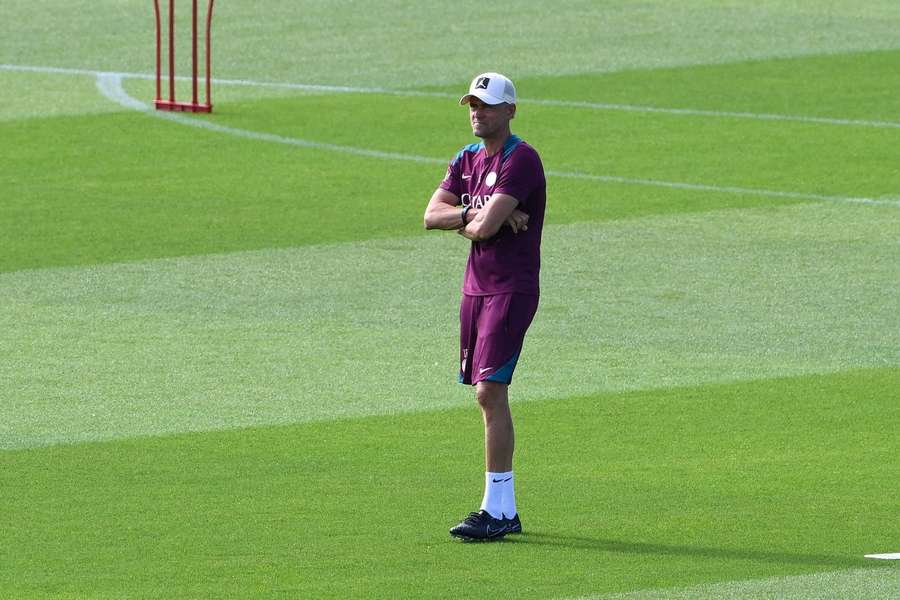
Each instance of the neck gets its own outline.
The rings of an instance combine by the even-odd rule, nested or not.
[[[503,149],[504,145],[511,135],[512,135],[509,129],[506,130],[488,138],[482,138],[487,156],[492,156]]]

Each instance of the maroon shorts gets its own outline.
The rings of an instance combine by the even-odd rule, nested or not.
[[[506,384],[510,383],[523,345],[525,334],[532,321],[537,309],[539,297],[534,295],[507,293],[487,296],[472,296],[463,294],[460,310],[460,365],[459,382],[472,385],[482,381],[493,381]]]

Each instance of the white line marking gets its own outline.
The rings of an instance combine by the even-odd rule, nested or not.
[[[350,154],[369,157],[439,164],[445,165],[448,161],[420,156],[366,149],[300,139],[224,126],[208,120],[198,119],[175,112],[155,111],[148,105],[128,95],[122,87],[122,75],[114,73],[102,73],[97,76],[96,83],[98,90],[107,98],[127,108],[144,112],[150,115],[188,125],[240,137],[301,147],[321,149]]]
[[[665,114],[689,116],[704,116],[718,118],[731,118],[772,121],[798,122],[803,123],[882,128],[895,128],[900,129],[900,122],[868,120],[845,119],[762,113],[705,110],[701,109],[656,107],[637,105],[598,103],[577,101],[539,100],[524,101],[534,104],[602,110]]]
[[[301,147],[321,149],[360,156],[443,165],[449,161],[443,159],[345,146],[228,127],[206,119],[192,117],[178,113],[152,110],[150,106],[130,96],[122,86],[123,74],[105,72],[97,74],[96,85],[103,96],[127,108],[144,112],[155,117],[171,120],[182,124],[240,137]],[[687,183],[556,171],[546,171],[547,176],[613,183],[690,190],[831,202],[900,206],[900,199],[878,199],[838,196],[737,187]]]
[[[871,554],[865,555],[865,558],[885,560],[900,560],[900,553],[886,553],[884,554]]]
[[[708,191],[712,192],[763,196],[793,199],[877,205],[900,206],[900,199],[876,199],[872,198],[839,196],[797,192],[771,190],[755,188],[747,188],[732,186],[717,186],[713,185],[663,181],[659,180],[564,172],[552,171],[546,171],[547,175],[566,178],[576,178],[611,183],[618,183],[632,185],[639,185],[698,191]]]
[[[850,119],[728,111],[720,111],[686,108],[673,108],[638,105],[545,99],[523,99],[519,103],[536,105],[597,110],[634,112],[643,113],[742,119],[847,126],[900,129],[900,122],[891,121]],[[436,92],[401,90],[377,87],[359,87],[270,82],[239,79],[212,79],[213,83],[224,85],[277,88],[319,92],[377,94],[413,97],[428,97],[457,99],[458,95]],[[120,72],[6,64],[0,64],[0,70],[52,74],[99,76],[108,75],[117,75],[123,78],[149,80],[155,80],[155,74]],[[178,76],[176,80],[185,81],[191,78]]]
[[[150,111],[150,106],[132,97],[125,92],[122,86],[122,74],[108,73],[97,74],[95,83],[98,89],[103,96],[127,108],[140,111]]]
[[[48,74],[83,75],[97,76],[107,72],[94,70],[53,67],[4,64],[0,64],[0,70],[19,72],[39,73]],[[124,76],[133,76],[137,77],[137,74],[119,73]]]

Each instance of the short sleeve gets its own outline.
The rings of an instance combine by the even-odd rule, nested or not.
[[[501,193],[517,198],[520,206],[525,207],[529,199],[535,191],[545,184],[545,178],[542,164],[537,152],[527,146],[522,146],[515,149],[503,163],[493,193]]]
[[[446,174],[439,187],[459,197],[460,197],[462,193],[460,176],[461,170],[459,157],[456,157],[449,163]]]

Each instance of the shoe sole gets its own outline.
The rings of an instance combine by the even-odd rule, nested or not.
[[[472,537],[464,535],[451,533],[450,536],[465,543],[469,543],[490,542],[495,541],[502,540],[504,536],[511,532],[504,531],[496,535],[490,537],[480,538]]]

